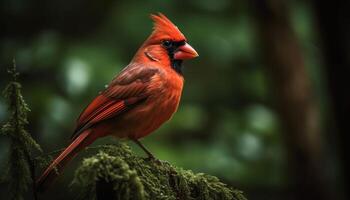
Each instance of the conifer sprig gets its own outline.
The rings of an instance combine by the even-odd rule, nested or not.
[[[7,166],[7,170],[5,174],[5,180],[7,180],[11,199],[18,200],[24,199],[24,194],[28,191],[28,187],[32,186],[35,198],[36,198],[35,187],[35,170],[34,151],[42,151],[39,145],[26,130],[25,128],[28,123],[27,114],[30,110],[21,93],[21,89],[22,87],[18,80],[19,73],[17,72],[15,59],[13,61],[13,65],[9,67],[8,72],[12,79],[8,85],[5,88],[3,92],[8,107],[9,115],[8,120],[1,128],[1,133],[9,138],[11,143],[10,148],[10,153]]]

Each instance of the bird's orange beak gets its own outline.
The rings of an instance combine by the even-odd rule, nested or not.
[[[199,56],[195,49],[192,47],[187,43],[185,43],[185,45],[180,46],[174,54],[174,59],[179,60],[186,60],[194,58]]]

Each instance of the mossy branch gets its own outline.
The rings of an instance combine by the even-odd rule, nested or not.
[[[175,200],[179,199],[184,200],[214,200],[218,199],[223,200],[229,199],[238,200],[246,200],[241,191],[229,187],[225,184],[221,182],[216,177],[200,173],[196,174],[189,170],[185,170],[173,166],[167,162],[150,160],[134,155],[126,144],[120,144],[116,145],[109,145],[101,146],[98,154],[92,157],[85,159],[82,164],[77,170],[72,184],[80,187],[82,192],[80,196],[81,199],[112,199],[135,200]]]

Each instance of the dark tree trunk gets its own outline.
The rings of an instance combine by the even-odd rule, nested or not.
[[[275,0],[253,0],[253,7],[255,10],[262,51],[262,55],[266,66],[266,71],[270,78],[277,107],[283,128],[285,143],[287,148],[288,160],[288,165],[290,172],[290,188],[295,196],[287,198],[296,199],[330,199],[325,179],[322,172],[321,141],[319,126],[319,112],[317,102],[314,97],[310,81],[305,66],[304,59],[295,34],[291,27],[288,12],[286,5],[287,1]]]
[[[334,123],[332,129],[328,136],[333,137],[336,135],[337,143],[337,151],[339,154],[340,170],[340,174],[338,182],[341,184],[342,190],[348,194],[344,194],[343,199],[348,199],[349,195],[349,191],[346,189],[349,185],[349,181],[350,179],[348,170],[350,169],[347,147],[346,149],[348,141],[347,136],[350,132],[349,124],[350,104],[350,91],[349,87],[350,65],[350,17],[349,13],[350,7],[350,1],[339,1],[331,2],[323,0],[319,1],[314,0],[313,4],[315,9],[321,34],[320,37],[323,42],[323,54],[326,65],[325,70],[328,81],[331,105],[334,115]]]

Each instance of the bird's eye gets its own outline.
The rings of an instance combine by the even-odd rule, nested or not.
[[[170,48],[172,46],[172,42],[169,40],[164,40],[162,43],[163,46],[167,48]]]

